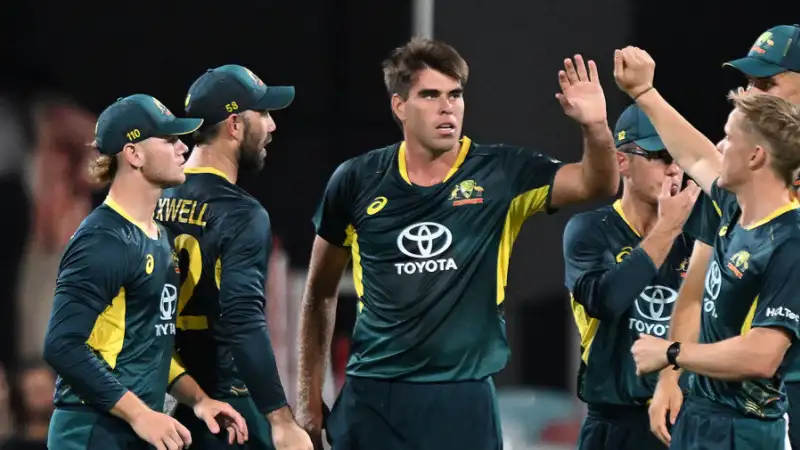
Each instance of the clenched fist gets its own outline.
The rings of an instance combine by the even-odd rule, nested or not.
[[[629,46],[621,50],[615,50],[614,61],[614,75],[616,83],[620,89],[633,98],[635,98],[653,86],[655,63],[652,57],[645,51],[636,47]]]

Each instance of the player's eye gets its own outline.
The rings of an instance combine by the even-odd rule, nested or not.
[[[171,135],[173,136],[167,136],[163,137],[164,140],[171,144],[172,144],[176,143],[179,139],[178,136],[177,136]]]

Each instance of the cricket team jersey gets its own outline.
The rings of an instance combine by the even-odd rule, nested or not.
[[[170,375],[170,367],[175,331],[175,314],[179,276],[176,258],[166,230],[159,226],[159,238],[150,238],[111,197],[87,216],[69,242],[63,255],[56,284],[54,305],[46,336],[45,357],[58,373],[54,401],[57,407],[86,404],[102,411],[109,411],[128,389],[154,410],[162,410]]]
[[[261,204],[247,192],[230,181],[222,171],[211,168],[186,168],[186,183],[164,191],[153,216],[172,232],[182,274],[179,291],[176,345],[177,360],[208,394],[215,398],[251,396],[261,412],[267,413],[285,405],[285,397],[276,368],[274,355],[266,328],[265,311],[265,283],[272,240],[269,216]]]
[[[658,268],[639,245],[644,236],[628,222],[619,199],[615,204],[573,216],[567,224],[564,235],[565,283],[570,293],[573,315],[581,337],[581,364],[578,377],[578,397],[589,404],[630,405],[644,405],[652,397],[658,378],[658,373],[638,377],[630,348],[643,332],[661,338],[667,338],[672,310],[686,271],[693,241],[683,233],[676,239],[664,263]]]
[[[454,167],[441,183],[428,187],[411,184],[406,170],[405,143],[399,143],[364,154],[341,164],[330,179],[314,220],[318,236],[332,244],[351,249],[354,285],[359,301],[347,373],[351,376],[422,382],[474,380],[490,376],[503,368],[509,355],[503,315],[503,305],[511,248],[525,219],[548,208],[554,178],[562,163],[541,154],[506,145],[480,145],[464,136]]]
[[[796,201],[774,212],[763,220],[746,228],[738,224],[741,211],[733,194],[718,187],[715,180],[710,197],[721,209],[720,226],[714,238],[713,257],[705,276],[700,343],[712,343],[744,334],[754,327],[770,327],[784,329],[791,337],[793,343],[774,377],[770,379],[757,379],[740,382],[729,382],[698,375],[693,378],[691,389],[693,393],[731,407],[744,414],[765,418],[779,418],[786,412],[787,402],[783,381],[797,359],[797,344],[800,333],[800,299],[796,291],[796,284],[788,281],[800,279],[800,205]]]

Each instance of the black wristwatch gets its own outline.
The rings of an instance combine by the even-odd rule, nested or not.
[[[681,347],[681,342],[673,342],[668,348],[666,352],[667,359],[669,364],[672,365],[674,370],[681,369],[676,360],[680,353]]]

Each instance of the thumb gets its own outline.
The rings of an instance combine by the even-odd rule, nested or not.
[[[571,107],[571,103],[569,101],[566,97],[566,96],[561,93],[556,93],[555,95],[557,100],[558,100],[562,107],[566,110],[570,108]]]
[[[688,191],[688,195],[692,200],[693,202],[699,196],[700,192],[701,191],[699,187],[693,180],[689,180],[686,187],[685,191]]]
[[[614,75],[616,79],[622,77],[624,68],[622,50],[616,49],[614,53]]]
[[[679,413],[681,406],[681,402],[679,401],[678,400],[677,404],[673,405],[670,406],[670,410],[669,414],[670,422],[673,426],[676,422],[678,413]]]

